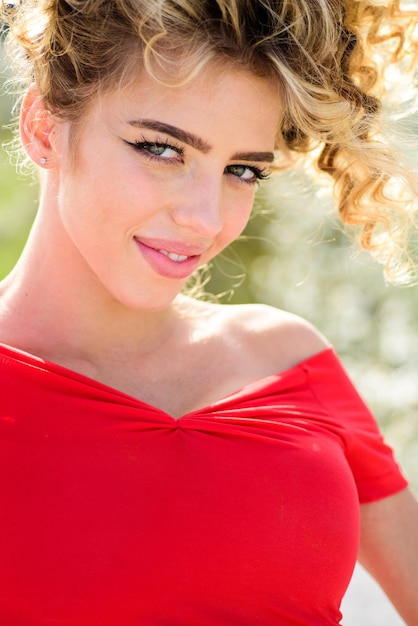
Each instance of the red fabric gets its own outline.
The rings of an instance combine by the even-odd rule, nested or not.
[[[280,374],[259,380],[210,406],[175,420],[164,412],[78,374],[4,346],[0,350],[0,625],[5,626],[224,626],[333,625],[340,623],[339,605],[354,568],[359,536],[359,499],[364,502],[388,496],[406,485],[368,410],[356,393],[331,348]]]

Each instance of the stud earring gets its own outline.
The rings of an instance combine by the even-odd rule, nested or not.
[[[40,157],[40,164],[45,165],[47,162],[47,158],[45,157]]]

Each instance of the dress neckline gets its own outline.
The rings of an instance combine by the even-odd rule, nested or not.
[[[169,413],[128,393],[69,368],[7,344],[0,342],[0,354],[45,372],[49,372],[61,377],[75,381],[92,390],[102,391],[108,395],[115,396],[125,404],[130,404],[134,406],[141,406],[175,423],[193,416],[208,412],[239,397],[248,395],[257,389],[266,386],[291,375],[305,365],[312,364],[325,358],[329,355],[334,355],[334,347],[330,344],[322,350],[296,363],[295,365],[278,372],[255,379],[239,387],[234,391],[223,396],[213,402],[176,417]]]

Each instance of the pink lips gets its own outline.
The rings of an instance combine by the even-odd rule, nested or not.
[[[198,268],[201,263],[201,256],[205,250],[194,246],[189,246],[182,243],[153,240],[141,241],[135,238],[135,242],[144,258],[154,271],[164,277],[175,279],[183,279],[187,278]]]

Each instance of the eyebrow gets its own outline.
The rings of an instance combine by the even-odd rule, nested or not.
[[[275,160],[275,156],[273,152],[245,152],[243,153],[237,153],[232,156],[232,160],[240,160],[258,162],[266,162],[271,163]]]
[[[158,132],[165,133],[205,154],[209,153],[212,149],[211,145],[203,139],[194,134],[169,124],[157,120],[143,119],[129,121],[129,125],[139,128],[149,129]],[[240,160],[258,162],[273,162],[275,157],[273,152],[242,152],[234,154],[230,160]]]
[[[155,120],[143,119],[138,120],[133,120],[129,122],[130,125],[135,127],[148,129],[167,134],[192,147],[203,153],[207,153],[212,150],[212,146],[204,140],[189,132],[166,123]]]

